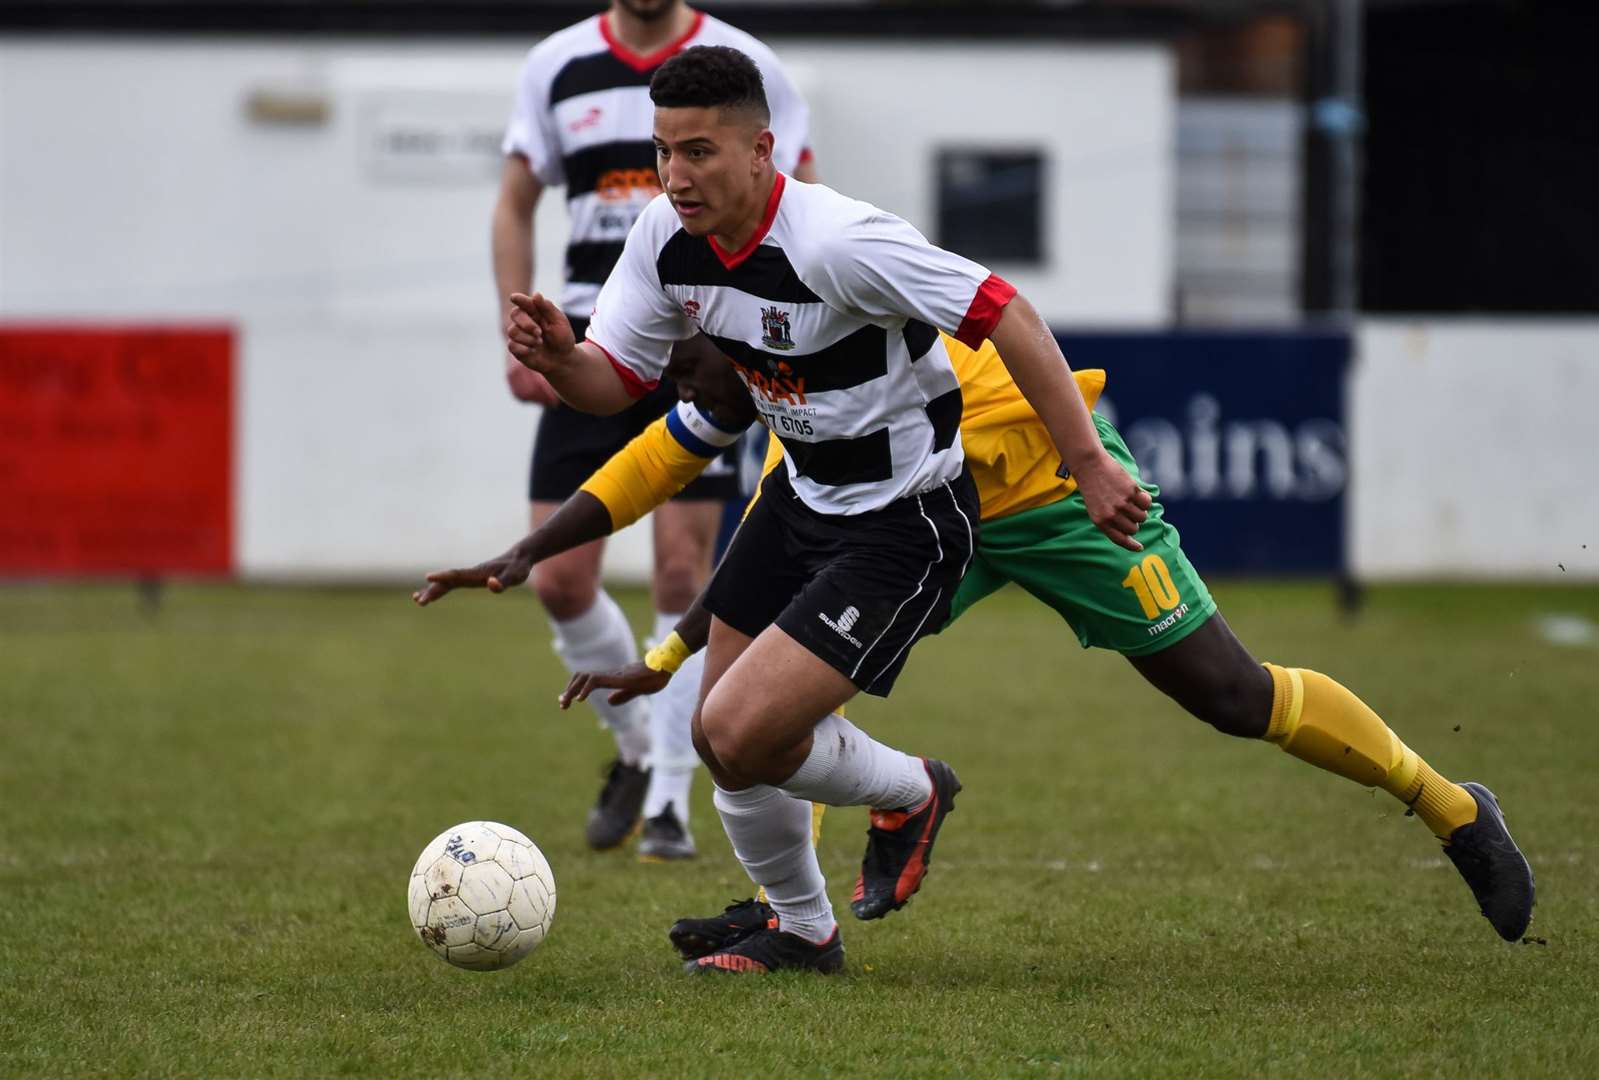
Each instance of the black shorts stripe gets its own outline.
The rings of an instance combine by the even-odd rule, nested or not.
[[[933,448],[935,452],[946,450],[952,445],[957,434],[962,416],[963,402],[960,387],[955,388],[935,398],[927,404],[926,411],[933,428]]]
[[[620,258],[624,248],[624,241],[608,242],[576,242],[568,245],[566,256],[566,277],[568,282],[603,285]]]
[[[940,629],[949,615],[951,598],[972,557],[979,500],[969,474],[920,494],[904,497],[876,510],[850,516],[817,514],[798,500],[784,470],[776,470],[763,483],[761,500],[750,510],[705,593],[705,608],[735,629],[753,638],[773,623],[868,694],[888,695],[914,642]]]
[[[813,442],[779,438],[795,465],[797,474],[819,485],[834,486],[888,481],[893,476],[890,430],[883,428],[863,436]]]
[[[694,237],[681,229],[672,236],[657,257],[657,269],[662,285],[709,286],[732,288],[750,295],[781,303],[822,303],[821,299],[801,281],[786,256],[779,248],[769,245],[760,246],[731,271],[717,258],[706,239]]]
[[[882,629],[861,654],[849,677],[859,685],[870,685],[876,676],[868,675],[864,683],[860,682],[859,677],[868,660],[905,613],[906,607],[919,598],[924,601],[909,613],[908,619],[915,620],[917,630],[942,594],[940,586],[928,596],[927,582],[934,569],[945,561],[946,555],[938,529],[930,519],[926,522],[936,553],[928,561],[920,579],[916,581],[914,589],[905,596]],[[876,666],[878,676],[899,656],[898,651],[885,663]],[[920,496],[912,496],[918,504],[922,509]]]
[[[909,319],[904,327],[903,335],[909,356],[913,363],[925,356],[938,340],[936,329],[930,325],[915,319]]]
[[[565,64],[552,82],[550,93],[550,105],[584,94],[618,88],[648,86],[655,69],[639,72],[623,62],[612,53],[608,51],[571,59]]]
[[[656,156],[653,140],[625,140],[594,145],[565,156],[563,162],[569,200],[595,191],[602,177],[613,170],[646,170],[653,174],[656,169]]]
[[[752,380],[778,378],[808,394],[851,389],[885,376],[888,370],[886,330],[867,324],[834,343],[814,353],[793,354],[765,351],[738,339],[709,335],[716,346],[742,367]]]
[[[931,533],[937,550],[937,560],[929,564],[915,592],[903,602],[883,632],[863,653],[851,678],[870,692],[886,675],[892,681],[909,647],[925,633],[936,633],[950,610],[943,584],[928,594],[928,577],[936,570],[945,571],[946,560],[953,560],[959,568],[953,579],[957,584],[964,575],[974,553],[976,536],[953,488],[947,483],[940,488],[913,497]],[[891,647],[896,638],[901,642],[885,662],[880,657],[867,664],[868,658],[886,639]],[[940,623],[928,628],[929,617],[939,611]],[[862,683],[857,677],[876,667],[876,673]],[[895,628],[901,619],[915,624],[910,627]]]

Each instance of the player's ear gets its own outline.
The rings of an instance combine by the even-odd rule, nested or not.
[[[775,137],[770,129],[763,128],[758,132],[753,146],[754,156],[752,164],[754,173],[760,173],[772,159]]]

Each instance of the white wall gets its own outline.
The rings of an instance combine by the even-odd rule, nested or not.
[[[1084,46],[908,42],[904,45],[778,42],[773,46],[794,70],[811,104],[818,164],[825,183],[899,213],[932,235],[935,211],[933,156],[938,146],[1043,147],[1051,186],[1043,211],[1048,265],[1040,271],[997,264],[993,268],[1019,287],[1051,321],[1149,326],[1165,323],[1171,314],[1174,213],[1175,67],[1165,50],[1142,46]]]
[[[1395,320],[1371,320],[1362,327],[1350,405],[1353,467],[1351,557],[1358,576],[1376,580],[1414,577],[1599,579],[1599,499],[1593,496],[1593,470],[1599,466],[1599,320]]]
[[[238,558],[247,575],[398,576],[493,553],[524,530],[526,465],[537,410],[514,404],[502,390],[496,307],[488,271],[487,221],[499,162],[495,148],[526,42],[423,44],[319,39],[303,43],[216,39],[0,39],[0,318],[47,316],[74,320],[227,319],[241,330]],[[812,101],[817,158],[827,182],[932,228],[931,152],[940,142],[1046,146],[1056,184],[1046,215],[1052,264],[1040,273],[998,266],[1057,320],[1128,324],[1164,322],[1170,293],[1172,62],[1154,47],[774,41]],[[267,126],[249,119],[244,102],[258,91],[321,99],[330,107],[325,124]],[[565,227],[558,198],[547,198],[538,219],[539,287],[555,290]],[[614,549],[611,570],[637,573],[647,560],[641,528]],[[425,137],[423,154],[394,150],[396,133]]]
[[[515,49],[465,48],[442,60],[425,48],[208,42],[177,44],[0,44],[0,132],[8,149],[0,171],[0,317],[47,315],[86,320],[222,318],[240,334],[236,504],[238,565],[247,575],[392,576],[491,555],[526,530],[526,467],[538,410],[518,405],[504,392],[486,236],[497,163],[480,161],[476,173],[402,181],[384,173],[371,148],[385,117],[429,121],[427,89],[450,106],[452,130],[499,129],[519,60]],[[323,126],[264,126],[246,119],[245,97],[259,90],[324,96],[333,108]],[[564,231],[559,200],[549,199],[541,211],[540,264],[559,268]],[[636,541],[624,562],[642,566],[648,551]]]

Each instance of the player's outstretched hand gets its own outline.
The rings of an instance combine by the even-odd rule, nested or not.
[[[611,705],[620,705],[642,694],[653,694],[664,688],[671,679],[671,672],[650,669],[640,661],[635,661],[620,669],[606,673],[580,672],[574,675],[557,701],[563,710],[569,708],[573,701],[583,702],[597,689],[608,688],[614,691],[606,698]]]
[[[426,575],[427,586],[413,593],[413,600],[419,606],[427,606],[457,588],[486,588],[492,593],[501,593],[526,581],[531,571],[532,561],[514,546],[509,552],[469,568],[435,571]]]
[[[1116,544],[1132,551],[1141,551],[1144,547],[1134,537],[1147,517],[1153,499],[1110,454],[1102,453],[1091,465],[1074,472],[1091,521]]]
[[[576,346],[575,333],[563,312],[541,294],[528,295],[517,293],[510,296],[512,307],[506,329],[508,350],[520,363],[533,371],[543,374],[559,366]]]

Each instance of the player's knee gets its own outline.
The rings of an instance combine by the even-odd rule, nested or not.
[[[1244,738],[1261,738],[1265,733],[1269,723],[1272,698],[1272,685],[1269,673],[1257,665],[1242,666],[1218,672],[1190,707],[1194,714],[1224,734]]]
[[[698,595],[704,583],[703,568],[699,560],[684,556],[677,556],[661,560],[655,568],[653,590],[656,609],[663,612],[676,613],[687,611]]]
[[[700,752],[702,759],[728,777],[742,783],[769,783],[766,773],[769,762],[768,749],[759,735],[758,726],[746,712],[730,702],[713,697],[707,700],[701,711],[701,722],[697,731],[697,740],[703,736],[705,750]]]
[[[713,761],[724,774],[736,779],[747,779],[746,772],[754,764],[755,752],[751,740],[743,734],[742,724],[725,710],[715,708],[708,703],[702,715],[703,719],[700,733],[705,750],[701,752],[702,760]]]
[[[701,761],[714,776],[720,772],[720,766],[711,748],[710,743],[705,734],[701,720],[700,712],[696,710],[691,722],[691,739],[696,753]]]
[[[559,572],[541,567],[535,567],[532,577],[532,585],[541,603],[551,618],[560,621],[576,618],[590,609],[597,599],[597,583],[582,576]]]
[[[680,612],[688,609],[703,587],[711,568],[710,538],[697,535],[694,529],[682,528],[671,533],[669,538],[658,534],[655,552],[653,586],[657,610],[669,612]]]

